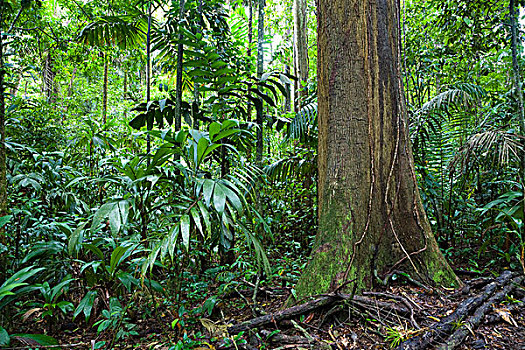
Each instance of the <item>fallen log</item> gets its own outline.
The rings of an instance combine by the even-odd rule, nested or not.
[[[229,327],[227,332],[232,335],[236,334],[240,332],[270,324],[275,324],[281,321],[312,312],[321,308],[326,307],[338,302],[345,300],[360,308],[371,309],[386,309],[390,311],[405,315],[410,314],[411,310],[406,307],[393,303],[381,301],[366,297],[340,293],[331,293],[320,297],[317,299],[270,314],[251,319]]]
[[[486,286],[481,294],[467,299],[458,305],[457,309],[451,314],[429,328],[429,330],[422,335],[411,338],[400,344],[395,350],[420,350],[425,349],[432,344],[439,343],[442,338],[453,331],[456,323],[470,314],[473,310],[477,308],[493,295],[497,288],[508,284],[512,276],[511,271],[506,271],[497,278]]]
[[[437,348],[439,350],[452,350],[459,346],[463,342],[470,332],[478,326],[487,312],[493,309],[493,304],[499,304],[505,297],[508,294],[522,282],[524,278],[522,275],[515,278],[500,291],[495,294],[478,308],[476,310],[473,315],[468,318],[448,339],[446,342]]]

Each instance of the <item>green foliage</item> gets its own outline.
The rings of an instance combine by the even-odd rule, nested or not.
[[[129,13],[124,15],[110,16],[102,16],[97,19],[83,28],[79,35],[79,41],[86,44],[100,47],[111,46],[109,45],[117,46],[122,49],[129,49],[138,46],[144,42],[145,37],[147,30],[147,17],[138,11],[128,11]]]
[[[260,79],[255,78],[255,40],[249,41],[248,8],[241,2],[186,0],[181,19],[179,2],[139,1],[131,4],[68,1],[5,3],[4,30],[8,215],[0,217],[0,301],[0,347],[22,338],[50,345],[54,340],[37,335],[9,334],[18,323],[17,315],[44,320],[50,335],[58,330],[52,327],[71,317],[80,328],[95,325],[101,339],[94,347],[108,347],[139,332],[137,318],[160,317],[175,309],[173,318],[160,320],[173,336],[171,349],[186,349],[206,345],[196,328],[201,317],[215,318],[244,281],[266,284],[268,277],[292,288],[305,264],[317,229],[317,166],[316,27],[314,3],[308,2],[309,80],[297,83],[293,71],[292,2],[271,1],[267,3],[264,51],[266,70]],[[423,202],[439,242],[449,258],[464,260],[476,271],[524,265],[523,179],[517,178],[523,147],[515,92],[509,90],[510,53],[507,27],[508,9],[504,3],[437,1],[406,1],[401,12],[403,75],[412,145]],[[151,3],[151,88],[151,100],[144,102],[148,8]],[[255,111],[263,111],[263,166],[254,160],[258,124],[254,123]],[[175,85],[179,43],[183,45],[182,103],[177,107]],[[390,329],[386,339],[396,344],[411,335],[406,329]],[[100,120],[105,65],[107,69],[107,121]],[[292,102],[291,86],[306,87],[310,96]],[[179,107],[182,121],[182,130],[172,130]],[[20,8],[20,18],[9,30]]]
[[[30,291],[30,290],[35,288],[29,285],[26,281],[35,275],[44,270],[44,268],[35,268],[33,265],[28,267],[24,268],[14,274],[4,282],[0,287],[0,311],[8,303],[14,300],[18,294],[19,296]]]
[[[126,316],[127,308],[123,308],[121,304],[117,298],[110,298],[109,303],[109,309],[102,310],[102,319],[98,321],[93,325],[97,328],[97,333],[109,331],[115,332],[114,342],[124,338],[139,334],[133,329],[137,326],[129,322],[129,318]]]

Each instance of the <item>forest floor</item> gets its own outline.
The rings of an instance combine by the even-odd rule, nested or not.
[[[506,271],[497,280],[491,275],[460,275],[466,286],[460,290],[436,289],[414,284],[409,277],[401,274],[387,285],[358,297],[342,294],[329,294],[321,296],[289,314],[283,308],[291,294],[291,287],[277,278],[257,289],[257,303],[253,304],[254,284],[240,278],[234,290],[224,294],[209,313],[175,312],[167,298],[158,298],[154,313],[139,315],[131,314],[117,327],[124,331],[132,329],[136,332],[113,342],[112,349],[158,349],[167,350],[198,349],[337,349],[433,349],[525,349],[525,292],[523,276]],[[108,348],[116,333],[96,333],[96,327],[64,320],[46,332],[60,340],[61,348],[82,349],[95,349],[101,340],[106,340],[104,348]],[[210,296],[219,295],[218,285],[209,285],[207,293],[202,293],[200,301],[196,299],[193,306],[202,310]],[[46,330],[47,326],[42,322],[31,322],[28,318],[19,324],[19,329],[33,332]],[[35,348],[36,344],[21,338],[10,346],[17,349]],[[234,326],[247,321],[245,329],[238,333]],[[261,324],[253,323],[260,315],[267,315]]]

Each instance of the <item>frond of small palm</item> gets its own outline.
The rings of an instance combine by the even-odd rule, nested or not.
[[[445,137],[450,142],[460,139],[465,139],[468,135],[468,130],[472,128],[471,122],[474,108],[479,105],[482,98],[487,93],[479,86],[474,84],[464,83],[457,83],[450,86],[448,90],[438,94],[413,113],[410,118],[410,129],[416,155],[417,156],[418,150],[425,146],[430,149],[434,149],[433,144],[436,139],[435,135],[440,133],[440,138]]]
[[[106,46],[115,46],[124,49],[129,49],[141,45],[145,39],[148,26],[146,17],[139,13],[134,14],[113,16],[102,16],[93,22],[85,26],[81,31],[79,35],[79,41],[89,45],[101,47]]]
[[[309,174],[313,175],[317,170],[317,157],[314,151],[306,151],[308,152],[299,155],[282,158],[267,166],[263,169],[271,180],[284,182],[290,179],[295,179],[301,176],[305,176]]]
[[[475,107],[478,103],[486,94],[484,90],[478,85],[467,83],[458,83],[450,86],[448,90],[440,93],[424,104],[415,114],[428,114],[438,112],[451,112],[454,110],[470,110]]]
[[[284,141],[287,142],[295,139],[302,140],[314,130],[317,128],[317,96],[312,96],[305,100],[303,107],[297,112],[295,116],[291,121],[288,126],[288,132],[286,137]]]
[[[449,168],[452,170],[459,166],[464,170],[474,159],[485,158],[491,158],[500,165],[504,165],[510,162],[519,162],[519,153],[523,151],[520,141],[523,137],[511,132],[500,130],[488,130],[477,133],[471,136],[465,144],[461,147],[459,151],[451,162]]]
[[[421,129],[429,127],[434,130],[444,121],[445,117],[457,116],[456,112],[470,111],[479,104],[479,102],[486,94],[482,87],[474,84],[464,83],[458,83],[450,86],[449,89],[438,94],[413,113],[411,120],[413,135],[417,135]],[[466,116],[465,112],[459,114]],[[456,119],[456,123],[460,120]]]

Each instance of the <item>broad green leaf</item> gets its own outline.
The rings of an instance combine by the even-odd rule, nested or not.
[[[209,131],[209,136],[211,140],[213,140],[215,135],[217,135],[221,130],[221,124],[217,122],[213,122],[209,127],[208,129]]]
[[[104,255],[101,249],[95,245],[90,243],[83,243],[82,246],[83,248],[87,249],[93,253],[98,259],[102,260],[104,259]]]
[[[226,199],[226,195],[224,191],[223,187],[220,183],[216,183],[213,198],[214,205],[217,212],[222,213],[224,212],[225,205]]]
[[[148,271],[147,272],[148,268],[151,272],[159,254],[160,250],[160,244],[154,248],[145,260],[142,266],[141,271],[141,276],[145,276]]]
[[[194,205],[190,210],[191,215],[196,226],[200,233],[204,236],[204,232],[202,227],[201,220],[199,213],[196,207]]]
[[[224,191],[230,203],[234,206],[236,210],[241,211],[243,210],[243,206],[239,197],[236,193],[226,186],[221,186],[221,187]]]
[[[229,130],[224,130],[219,133],[216,137],[212,139],[214,143],[224,138],[234,134],[242,132],[242,130],[238,129],[227,129]]]
[[[72,256],[79,251],[80,245],[82,244],[84,236],[84,229],[88,222],[84,222],[76,228],[69,238],[68,243],[68,253],[71,257]]]
[[[5,296],[11,295],[15,295],[17,293],[12,292],[13,289],[23,286],[27,285],[27,283],[23,282],[21,283],[12,283],[1,288],[0,289],[0,300]]]
[[[211,64],[211,66],[214,70],[215,69],[222,67],[226,65],[227,65],[227,63],[221,60],[218,60]]]
[[[8,223],[12,217],[12,215],[5,215],[7,216],[0,217],[0,228],[2,228],[6,223],[7,225],[7,221]]]
[[[161,247],[169,252],[169,254],[171,259],[175,258],[174,257],[175,250],[177,241],[180,231],[180,222],[179,222],[171,228],[169,234],[169,238],[165,244],[165,247]]]
[[[117,235],[120,231],[122,222],[121,220],[120,209],[118,203],[115,203],[114,207],[113,205],[113,210],[110,211],[108,216],[110,229],[113,235]]]
[[[43,270],[45,270],[45,268],[36,268],[35,270],[34,266],[29,266],[17,272],[5,281],[0,287],[1,288],[7,287],[8,286],[14,283],[20,283],[24,282],[31,277],[36,274]]]
[[[203,160],[204,158],[204,154],[207,149],[209,145],[209,141],[203,137],[199,139],[197,147],[197,156],[194,161],[195,161],[196,166],[198,167]]]
[[[125,226],[127,222],[129,214],[129,206],[130,204],[128,200],[123,200],[119,202],[120,214],[122,221],[122,226]]]
[[[31,340],[38,343],[39,345],[44,346],[49,346],[58,345],[58,341],[54,338],[53,337],[42,334],[12,334],[10,338],[19,340],[23,343],[30,343],[26,340]]]
[[[166,106],[166,103],[167,99],[163,99],[159,100],[159,103],[160,111],[163,112]]]
[[[109,213],[114,210],[118,210],[117,206],[118,204],[119,203],[112,202],[111,203],[107,203],[101,206],[94,215],[91,227],[91,232],[93,233],[100,225],[105,218],[108,217]]]
[[[198,203],[199,208],[201,212],[202,217],[205,224],[208,235],[208,239],[211,235],[211,224],[210,215],[208,210],[205,206],[200,200]]]
[[[120,263],[122,256],[132,247],[130,246],[119,246],[114,249],[114,250],[111,255],[109,272],[113,275],[116,270],[116,268]]]
[[[190,239],[190,219],[189,215],[186,214],[181,217],[181,224],[180,224],[183,243],[183,244],[187,251],[189,251]]]
[[[0,347],[9,345],[10,341],[10,338],[8,333],[1,325],[0,328]]]
[[[52,288],[51,293],[52,291],[51,297],[51,301],[56,302],[56,298],[57,298],[63,294],[65,287],[69,285],[74,279],[66,279],[58,284]]]
[[[205,179],[203,185],[203,196],[207,207],[208,206],[209,207],[211,203],[211,200],[213,193],[215,185],[215,183],[213,180],[209,179]]]
[[[207,148],[202,156],[203,160],[205,158],[212,152],[216,149],[222,146],[224,146],[221,144],[213,144]],[[225,146],[229,146],[230,145],[223,145]]]
[[[74,312],[73,317],[73,321],[80,313],[84,313],[85,318],[86,323],[89,320],[94,304],[95,299],[97,295],[97,291],[88,291],[79,304]]]

